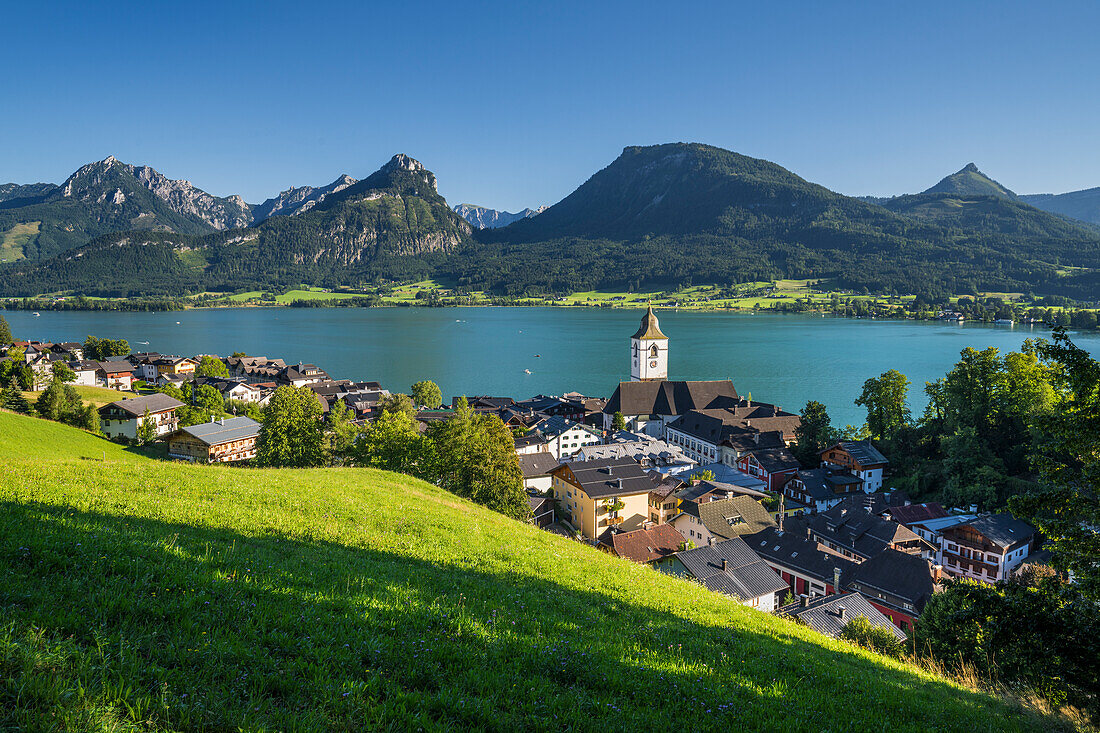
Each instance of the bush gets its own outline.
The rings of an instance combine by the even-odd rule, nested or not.
[[[904,652],[904,644],[889,630],[873,624],[862,614],[849,621],[841,631],[840,638],[875,652],[894,658],[900,658]]]

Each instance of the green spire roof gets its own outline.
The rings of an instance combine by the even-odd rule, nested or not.
[[[667,336],[662,333],[660,329],[658,320],[651,306],[647,310],[647,314],[642,318],[640,328],[633,336],[634,339],[646,339],[650,340],[657,339],[663,339],[667,340]]]

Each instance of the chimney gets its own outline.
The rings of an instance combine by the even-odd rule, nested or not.
[[[932,566],[932,573],[934,581],[938,583],[943,580],[944,573],[943,566],[938,564]]]
[[[839,616],[841,620],[846,620],[847,616],[846,607],[844,606],[838,606],[837,609]]]
[[[708,546],[712,546],[715,542],[713,535],[712,535],[708,537]],[[725,564],[726,560],[723,560],[723,564]]]
[[[801,608],[809,608],[810,598],[807,594],[803,594],[799,597]]]
[[[728,560],[724,558],[721,561],[722,572],[726,572],[728,569]]]
[[[833,572],[833,577],[834,593],[841,594],[841,571],[839,567],[834,567]]]
[[[753,435],[754,441],[757,445],[760,441],[760,433],[756,431]]]

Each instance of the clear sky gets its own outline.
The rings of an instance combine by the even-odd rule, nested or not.
[[[146,164],[219,195],[238,193],[255,203],[293,185],[324,185],[343,173],[363,178],[399,151],[414,156],[436,173],[446,199],[514,210],[558,201],[630,145],[677,141],[704,142],[770,160],[842,193],[879,195],[919,191],[970,162],[1019,193],[1055,192],[1100,186],[1100,10],[1099,2],[771,2],[589,2],[124,3],[5,3],[0,51],[0,182],[61,181],[79,165],[111,154],[127,162]]]

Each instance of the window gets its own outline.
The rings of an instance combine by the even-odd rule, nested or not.
[[[657,357],[659,353],[658,348],[656,344],[653,344],[650,350],[650,356],[653,357]]]

